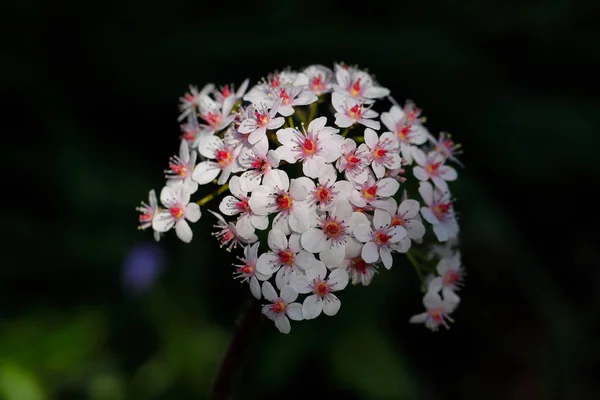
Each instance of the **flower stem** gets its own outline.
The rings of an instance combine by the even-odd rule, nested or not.
[[[317,109],[317,102],[313,102],[310,107],[309,116],[307,122],[308,123],[309,123],[314,119]]]
[[[294,128],[293,120],[291,116],[289,116],[288,119],[288,123],[290,128]]]
[[[300,119],[301,123],[307,124],[306,115],[301,109],[297,108],[295,111],[296,114],[299,119]]]
[[[407,253],[406,251],[406,255],[408,259],[413,266],[422,284],[424,281],[424,279],[418,263],[411,251],[409,250]]]
[[[346,137],[346,136],[352,127],[352,126],[345,128],[343,132],[341,134],[342,137]]]
[[[261,315],[260,311],[261,307],[259,300],[252,298],[251,302],[247,307],[239,323],[223,359],[211,389],[209,399],[214,400],[225,400],[229,399],[244,360],[244,356],[252,342],[253,335],[261,321]]]
[[[228,190],[229,186],[230,185],[226,184],[224,185],[223,185],[213,193],[209,194],[198,201],[195,203],[201,206],[209,202],[227,190]]]

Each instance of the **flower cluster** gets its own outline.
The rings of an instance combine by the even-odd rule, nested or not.
[[[340,310],[339,292],[349,284],[369,286],[381,264],[387,270],[393,266],[396,252],[405,255],[426,287],[423,303],[427,312],[413,316],[409,322],[422,323],[434,331],[448,322],[460,299],[456,293],[463,283],[463,270],[457,246],[459,229],[448,183],[457,179],[456,165],[460,148],[446,132],[436,138],[427,131],[419,108],[409,100],[401,107],[371,75],[355,66],[335,64],[333,69],[320,65],[309,66],[301,71],[287,69],[272,73],[248,90],[248,80],[236,91],[232,84],[217,88],[212,83],[199,90],[193,86],[180,100],[182,138],[178,155],[171,158],[159,204],[155,192],[151,190],[149,202],[138,206],[140,229],[152,228],[156,239],[173,228],[181,241],[190,242],[193,236],[189,223],[198,221],[201,216],[200,207],[212,200],[220,201],[218,211],[208,210],[216,219],[214,235],[227,250],[244,249],[234,266],[234,277],[248,284],[253,297],[264,300],[262,311],[283,334],[290,331],[290,319],[296,321],[315,318],[322,314],[333,316]],[[221,187],[196,202],[189,201],[200,186],[212,183]],[[382,107],[381,116],[374,106]]]

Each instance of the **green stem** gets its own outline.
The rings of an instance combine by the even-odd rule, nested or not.
[[[310,107],[309,116],[307,122],[308,123],[309,123],[314,119],[317,109],[317,102],[313,102]]]
[[[230,185],[226,184],[217,189],[214,193],[209,194],[198,201],[195,203],[201,206],[209,202],[227,190],[228,190],[229,186]]]
[[[291,116],[289,116],[288,119],[288,123],[290,128],[294,128],[293,120]]]
[[[307,122],[306,118],[306,114],[301,110],[298,108],[296,108],[295,111],[296,114],[302,123],[306,124]]]
[[[406,254],[407,257],[410,262],[413,266],[422,284],[424,281],[424,279],[418,263],[413,254],[412,255],[410,249]]]
[[[342,137],[346,137],[346,136],[352,127],[352,126],[345,128],[343,132],[341,134]]]

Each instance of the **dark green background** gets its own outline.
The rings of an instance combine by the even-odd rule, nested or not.
[[[166,266],[149,291],[137,296],[123,285],[123,260],[136,245],[151,242],[151,233],[136,231],[136,205],[163,184],[162,171],[178,147],[177,103],[189,84],[254,82],[275,69],[341,61],[369,68],[400,102],[409,97],[424,109],[430,131],[448,130],[466,148],[459,180],[453,187],[460,216],[467,281],[452,329],[433,334],[420,326],[408,325],[408,317],[422,309],[418,281],[409,265],[399,257],[393,269],[379,274],[370,287],[351,287],[341,294],[343,305],[338,316],[293,324],[291,335],[283,336],[266,320],[242,370],[234,398],[463,399],[594,399],[600,397],[598,230],[599,198],[596,192],[600,175],[596,76],[600,70],[598,6],[595,2],[547,1],[430,2],[427,9],[414,2],[280,2],[127,1],[61,3],[25,0],[4,4],[0,84],[6,114],[2,121],[5,205],[2,209],[4,255],[0,275],[0,398],[8,400],[69,399],[204,399],[249,291],[231,280],[233,256],[222,251],[208,233],[214,220],[207,212],[194,227],[194,242],[185,246],[170,233],[162,243]]]

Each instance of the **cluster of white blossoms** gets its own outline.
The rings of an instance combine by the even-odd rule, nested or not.
[[[200,90],[193,86],[180,100],[182,138],[178,156],[171,157],[159,203],[154,191],[150,191],[149,202],[138,207],[141,229],[152,227],[156,239],[173,228],[183,242],[191,242],[193,235],[189,222],[197,222],[201,216],[200,207],[213,200],[219,201],[218,212],[209,210],[216,219],[214,234],[226,250],[243,249],[234,268],[235,277],[248,284],[253,297],[265,301],[262,311],[283,334],[290,332],[290,319],[297,321],[315,318],[322,314],[333,316],[341,309],[338,294],[349,284],[368,286],[382,264],[388,270],[394,265],[394,253],[403,254],[414,267],[425,288],[423,301],[426,311],[411,318],[409,322],[422,323],[434,331],[447,324],[460,300],[456,293],[462,284],[464,274],[457,246],[459,229],[448,184],[458,178],[452,164],[460,164],[456,158],[460,148],[446,133],[434,138],[424,126],[421,111],[410,100],[402,107],[393,100],[389,90],[379,85],[370,74],[354,66],[335,64],[333,69],[320,65],[310,66],[301,71],[284,70],[272,73],[248,90],[247,79],[236,92],[232,85],[217,88],[210,83]],[[195,202],[189,202],[200,185],[219,184],[219,189]],[[382,106],[381,115],[373,109]]]

